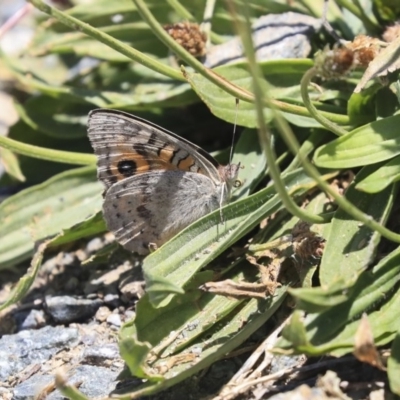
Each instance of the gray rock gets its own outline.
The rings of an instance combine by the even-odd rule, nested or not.
[[[68,383],[71,384],[79,383],[79,390],[89,397],[92,398],[98,396],[106,396],[117,386],[115,381],[119,371],[113,371],[107,368],[84,365],[68,372]],[[34,396],[44,387],[54,381],[54,376],[50,375],[35,375],[15,387],[13,400],[26,400],[34,399]],[[57,390],[55,390],[46,397],[46,400],[63,400],[66,398]]]
[[[119,314],[111,313],[107,318],[107,323],[108,323],[115,326],[120,327],[122,324],[121,318]]]
[[[90,398],[107,395],[113,391],[116,385],[116,379],[120,371],[114,371],[101,367],[86,365],[77,367],[74,371],[73,374],[68,380],[68,384],[80,383],[79,390],[84,394]],[[49,395],[46,400],[64,400],[66,397],[60,395],[58,391],[56,391]]]
[[[44,311],[40,310],[33,309],[31,310],[27,310],[16,313],[14,317],[16,322],[18,331],[29,329],[37,329],[44,326],[46,322]]]
[[[45,387],[50,384],[54,381],[54,377],[49,375],[35,375],[30,378],[15,387],[13,395],[13,400],[28,400],[35,399],[39,392]]]
[[[280,14],[268,14],[257,19],[252,26],[252,31],[253,41],[256,52],[256,56],[259,61],[266,60],[292,58],[306,58],[311,50],[311,46],[309,36],[319,30],[322,24],[321,20],[306,15],[293,12],[287,12]],[[217,66],[245,60],[244,52],[240,38],[236,37],[227,42],[211,47],[207,53],[205,60],[203,61],[204,65],[211,68]]]
[[[118,306],[120,302],[119,295],[116,293],[109,293],[105,295],[103,300],[105,304],[110,306],[111,307],[116,307]]]
[[[73,346],[77,344],[79,340],[78,330],[74,328],[54,327],[48,326],[38,330],[22,331],[13,335],[4,335],[0,340],[0,381],[4,381],[10,376],[22,370],[26,367],[32,364],[38,364],[47,360],[56,353],[65,348]]]
[[[100,299],[91,300],[85,299],[78,299],[68,296],[55,296],[53,297],[47,296],[45,300],[48,314],[58,323],[66,324],[68,323],[75,322],[92,317],[103,303]]]
[[[87,364],[96,365],[98,366],[107,365],[107,361],[116,359],[120,359],[119,350],[117,344],[107,344],[109,345],[98,346],[94,346],[86,348],[83,354],[82,363]]]
[[[283,355],[275,355],[272,360],[269,372],[271,374],[275,373],[284,369],[302,365],[302,364],[305,360],[305,356],[303,355],[293,355],[289,356]]]

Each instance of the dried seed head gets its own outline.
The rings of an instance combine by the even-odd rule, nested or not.
[[[342,47],[338,48],[335,48],[331,50],[327,49],[327,48],[322,51],[318,53],[315,59],[315,65],[320,76],[326,79],[336,79],[341,77],[349,72],[353,66],[354,62],[354,52],[346,47]]]
[[[355,66],[367,67],[372,60],[377,56],[381,48],[379,39],[370,37],[365,35],[357,35],[353,41],[346,44],[346,47],[354,52],[354,62]]]
[[[179,44],[195,57],[200,57],[205,55],[206,51],[205,47],[207,39],[207,35],[201,31],[199,25],[194,23],[184,22],[174,24],[166,25],[165,24],[164,28],[169,35]]]

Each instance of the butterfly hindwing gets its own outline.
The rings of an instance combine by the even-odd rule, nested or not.
[[[210,178],[200,174],[182,171],[154,171],[149,173],[143,174],[128,178],[113,185],[106,193],[103,209],[104,216],[108,227],[115,235],[117,240],[127,249],[142,254],[148,254],[149,245],[160,246],[189,224],[218,207],[220,201],[221,193],[216,190]]]

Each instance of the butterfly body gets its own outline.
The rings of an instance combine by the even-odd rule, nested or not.
[[[142,254],[148,254],[149,247],[160,246],[192,222],[227,203],[230,197],[231,190],[237,180],[239,166],[232,164],[224,167],[219,165],[213,157],[197,146],[160,127],[132,115],[119,111],[98,109],[89,112],[88,135],[97,156],[98,178],[105,184],[103,214],[108,227],[115,235],[117,240],[127,249]]]

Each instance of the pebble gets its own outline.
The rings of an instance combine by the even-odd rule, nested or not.
[[[109,293],[105,295],[103,299],[104,303],[112,308],[117,308],[120,302],[119,295],[115,293]]]
[[[103,247],[103,241],[99,238],[95,238],[88,242],[88,243],[86,247],[87,252],[92,253],[93,253],[99,250]]]
[[[106,321],[111,312],[109,308],[105,306],[101,306],[97,311],[95,315],[96,320],[102,322]]]
[[[88,364],[100,366],[107,366],[110,360],[118,359],[120,358],[119,353],[119,349],[117,344],[110,343],[110,344],[99,346],[93,346],[86,348],[83,354],[82,359],[82,364]]]
[[[103,303],[101,300],[97,299],[93,300],[85,299],[79,299],[68,296],[56,296],[52,297],[48,296],[45,299],[47,313],[52,317],[55,322],[63,324],[67,324],[73,322],[77,322],[92,317]]]
[[[117,327],[120,327],[122,324],[121,318],[119,314],[117,314],[111,313],[107,318],[107,323],[111,325],[113,325]]]
[[[45,314],[43,310],[30,309],[32,310],[26,310],[15,313],[14,317],[16,322],[18,331],[29,329],[36,329],[40,328],[44,326],[46,322]]]

